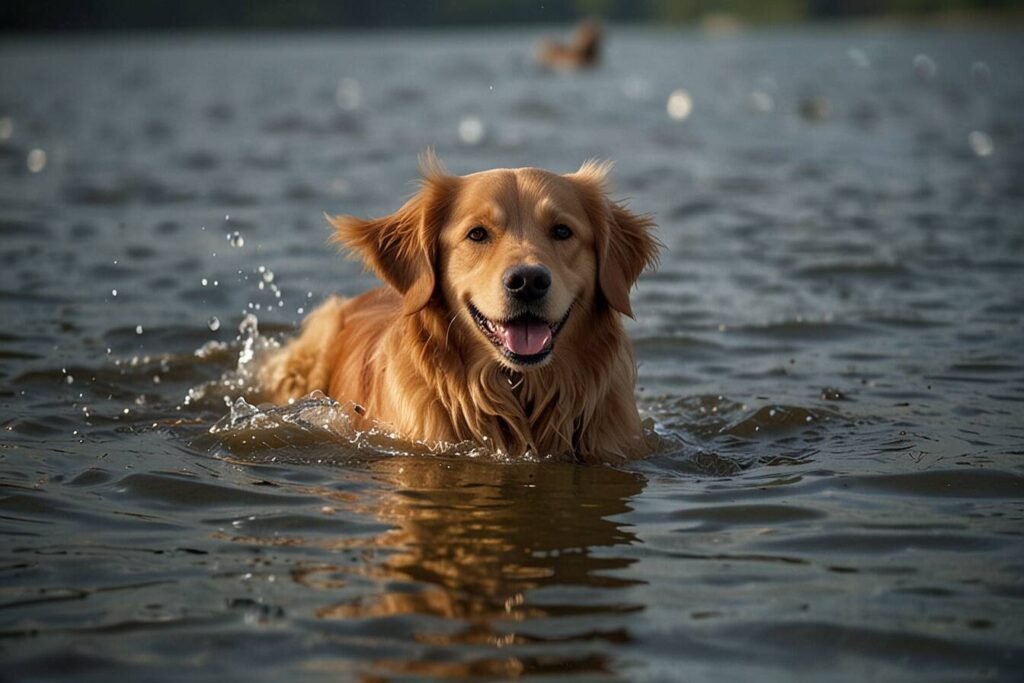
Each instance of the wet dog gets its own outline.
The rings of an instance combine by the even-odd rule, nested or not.
[[[262,386],[270,399],[280,404],[318,390],[340,401],[353,402],[359,425],[387,424],[407,439],[434,443],[472,441],[509,455],[567,456],[584,461],[619,461],[641,456],[649,450],[635,402],[635,361],[621,318],[633,315],[628,294],[642,272],[656,263],[659,244],[652,234],[653,221],[608,198],[605,187],[608,165],[589,162],[572,174],[557,174],[533,168],[491,170],[464,176],[449,175],[432,156],[424,159],[422,188],[392,215],[366,220],[350,216],[330,218],[338,241],[356,253],[388,285],[353,298],[332,297],[305,319],[301,334],[270,358],[261,371]]]
[[[585,19],[578,24],[574,31],[572,38],[567,44],[548,39],[541,40],[537,48],[537,60],[543,66],[550,69],[571,70],[596,66],[600,60],[602,37],[601,25],[595,19]]]

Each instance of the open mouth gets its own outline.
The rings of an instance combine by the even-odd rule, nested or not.
[[[468,307],[473,318],[482,332],[504,357],[518,365],[533,365],[541,362],[549,356],[553,349],[555,339],[567,320],[571,311],[572,306],[558,323],[551,323],[538,316],[529,313],[518,315],[508,319],[499,321],[492,320],[483,315],[471,302]]]

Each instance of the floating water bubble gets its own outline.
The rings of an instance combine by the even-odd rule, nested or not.
[[[161,380],[160,376],[155,374],[152,378],[152,382],[155,384],[160,384]]]
[[[304,314],[304,307],[298,307],[296,311],[297,314],[300,315]]]
[[[238,231],[236,231],[227,234],[227,240],[231,245],[231,246],[236,248],[240,248],[244,246],[244,239]]]
[[[118,295],[118,291],[116,288],[111,290],[111,294],[113,297],[117,297]]]
[[[971,71],[972,75],[975,80],[980,83],[987,84],[991,81],[992,74],[989,65],[982,61],[976,61],[972,64]]]
[[[12,117],[8,116],[0,117],[0,141],[7,140],[13,136],[14,125]]]
[[[135,329],[136,334],[138,335],[142,335],[144,331],[143,326],[141,325],[137,325]]]
[[[201,284],[204,288],[205,287],[208,285],[208,279],[206,278],[202,278],[201,280]]]
[[[859,48],[854,47],[847,50],[847,55],[851,61],[856,67],[864,69],[869,68],[871,65],[870,59],[866,53],[866,52]]]
[[[39,173],[45,169],[47,162],[47,155],[45,151],[36,147],[28,153],[27,160],[27,168],[32,173]]]
[[[65,379],[66,384],[70,385],[74,383],[74,379],[72,375],[68,374]]]
[[[760,90],[755,90],[750,95],[750,101],[753,108],[757,111],[765,113],[768,113],[774,110],[775,105],[774,100],[770,94]]]
[[[666,107],[668,115],[675,120],[684,120],[688,118],[692,112],[693,106],[693,101],[689,92],[684,89],[677,89],[671,93],[667,101]]]
[[[971,148],[976,155],[980,157],[986,157],[991,155],[994,151],[994,144],[990,136],[986,132],[976,130],[970,132],[968,136],[968,141]]]
[[[211,331],[216,331],[220,329],[221,324],[219,319],[215,316],[211,316],[208,321],[208,326]]]
[[[262,278],[264,282],[269,283],[273,282],[275,276],[273,272],[267,268],[262,271]]]
[[[362,96],[361,86],[359,82],[352,78],[347,77],[340,80],[336,89],[335,96],[335,100],[338,107],[345,111],[352,111],[360,107]]]
[[[937,75],[938,67],[935,61],[926,54],[920,53],[913,58],[912,65],[914,74],[919,78],[926,81],[931,80]]]
[[[483,140],[485,129],[483,121],[478,116],[465,116],[460,121],[458,127],[458,134],[460,139],[464,144],[471,145],[479,144]]]

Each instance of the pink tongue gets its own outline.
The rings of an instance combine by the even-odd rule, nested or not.
[[[547,324],[539,321],[529,320],[531,321],[517,321],[499,329],[506,348],[517,355],[529,356],[541,353],[551,341],[551,331]]]

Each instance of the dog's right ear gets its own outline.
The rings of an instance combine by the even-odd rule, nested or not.
[[[366,220],[351,216],[326,217],[335,230],[334,240],[358,253],[368,267],[403,296],[405,314],[412,314],[421,310],[428,304],[435,292],[438,238],[455,191],[457,178],[447,175],[436,160],[430,154],[422,162],[424,177],[419,191],[396,212],[387,216]]]
[[[612,309],[630,317],[634,317],[629,298],[630,291],[643,271],[657,264],[659,250],[663,245],[652,235],[655,225],[652,216],[634,213],[622,203],[609,200],[606,191],[606,178],[611,167],[609,163],[590,161],[569,177],[577,182],[583,193],[584,206],[593,221],[597,240],[598,284],[599,290]]]

